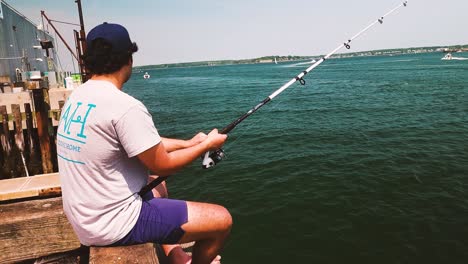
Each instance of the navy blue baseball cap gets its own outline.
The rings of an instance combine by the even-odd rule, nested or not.
[[[92,29],[88,34],[86,38],[87,47],[91,47],[92,42],[97,39],[103,39],[113,46],[112,52],[136,52],[137,48],[136,43],[132,42],[129,35],[128,31],[122,25],[104,22],[104,23],[97,26]]]

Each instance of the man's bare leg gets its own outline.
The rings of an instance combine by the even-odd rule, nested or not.
[[[162,248],[170,263],[190,263],[194,264],[203,263],[219,263],[221,258],[219,254],[230,231],[232,224],[232,218],[227,209],[221,206],[212,204],[192,202],[187,201],[188,217],[188,222],[182,225],[182,229],[186,232],[179,243],[184,243],[196,241],[192,251],[192,257],[188,256],[178,244],[172,245],[161,245]],[[168,192],[165,180],[152,190],[154,197],[168,198]],[[149,182],[157,178],[158,176],[153,175],[149,177]]]
[[[176,264],[182,264],[191,263],[192,258],[185,252],[179,244],[172,245],[161,245],[162,248],[165,254],[168,259],[169,263]],[[153,197],[168,198],[168,192],[166,183],[165,181],[156,187],[152,189]],[[220,263],[221,256],[215,254],[215,257],[211,258],[211,263],[214,264]],[[157,178],[158,176],[152,174],[149,178],[148,183]],[[190,220],[190,212],[189,214],[189,222]],[[191,243],[193,241],[186,241]]]
[[[180,243],[195,241],[195,244],[192,251],[192,264],[197,264],[210,263],[220,258],[218,255],[224,245],[224,243],[230,232],[232,224],[232,218],[227,209],[219,205],[187,201],[188,215],[188,222],[181,226],[185,233],[181,239]]]

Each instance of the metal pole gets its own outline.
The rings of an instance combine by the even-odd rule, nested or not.
[[[85,31],[84,24],[83,15],[82,11],[81,0],[76,0],[75,2],[77,3],[78,7],[79,16],[80,22],[80,28],[83,32]]]
[[[88,78],[88,73],[85,67],[83,59],[83,55],[85,54],[86,50],[86,36],[84,24],[83,14],[82,9],[81,0],[75,0],[78,6],[79,17],[80,21],[80,29],[79,36],[77,41],[79,44],[78,50],[79,54],[78,53],[79,58],[78,63],[79,61],[79,66],[83,84]]]

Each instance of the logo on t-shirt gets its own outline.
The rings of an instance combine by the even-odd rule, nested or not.
[[[57,134],[61,138],[57,138],[57,145],[59,146],[68,153],[72,152],[79,153],[81,150],[81,146],[86,144],[86,131],[85,131],[87,119],[92,111],[97,105],[89,103],[85,105],[81,102],[69,102],[62,114]],[[72,159],[63,155],[63,153],[59,153],[58,156],[67,161],[79,164],[83,164],[85,163],[78,160]]]

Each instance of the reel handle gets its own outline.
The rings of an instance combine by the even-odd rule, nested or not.
[[[225,154],[223,150],[222,149],[218,149],[210,153],[209,151],[204,154],[202,162],[202,168],[205,169],[211,168],[221,161],[225,156]]]

